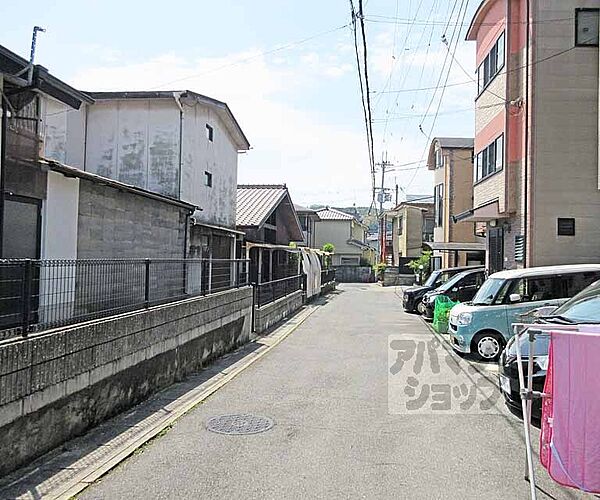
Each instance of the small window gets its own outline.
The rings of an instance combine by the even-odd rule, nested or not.
[[[206,171],[204,172],[205,178],[205,185],[209,187],[212,187],[213,177],[211,172]]]
[[[443,167],[444,163],[444,161],[443,154],[441,149],[437,149],[436,152],[436,168],[440,168]]]
[[[207,139],[211,142],[213,142],[214,136],[214,131],[213,127],[208,124],[206,124],[206,133]]]
[[[504,157],[504,137],[502,134],[496,141],[496,159],[495,170],[497,171],[503,169]]]
[[[404,218],[403,216],[400,216],[398,220],[398,235],[402,235],[403,234]]]
[[[557,234],[560,236],[575,236],[575,218],[558,218],[557,227]]]
[[[474,235],[478,237],[486,237],[487,231],[487,227],[486,222],[475,222],[474,225]]]
[[[583,9],[576,9],[575,14],[576,39],[575,42],[576,46],[599,46],[599,9]]]
[[[444,207],[444,184],[440,184],[434,187],[434,199],[435,227],[443,227],[444,217],[443,209]]]

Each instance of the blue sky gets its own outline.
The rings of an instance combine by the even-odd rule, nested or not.
[[[239,182],[252,183],[287,183],[296,204],[366,205],[370,204],[370,178],[352,34],[349,27],[349,2],[344,0],[304,1],[245,0],[147,2],[131,1],[29,1],[26,15],[16,1],[0,3],[0,18],[10,19],[0,34],[0,43],[23,56],[28,55],[32,28],[36,23],[49,31],[39,35],[37,60],[54,74],[82,90],[190,89],[228,102],[254,148],[240,159]],[[440,91],[385,93],[377,92],[432,87],[437,83],[447,51],[441,40],[453,2],[449,0],[365,0],[365,8],[374,122],[375,152],[378,159],[385,150],[390,161],[398,165],[422,159],[430,131],[439,136],[472,136],[474,89],[469,77],[454,63],[447,82],[460,84],[446,89],[435,124],[433,118],[440,102]],[[432,193],[431,175],[424,169],[398,170],[388,175],[386,185],[392,189],[397,182],[407,193]],[[456,50],[456,58],[471,76],[474,68],[474,45],[464,41],[464,26]],[[457,21],[458,7],[445,34],[449,41]],[[471,0],[464,21],[468,23],[478,2]]]

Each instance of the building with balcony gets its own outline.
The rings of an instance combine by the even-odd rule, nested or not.
[[[600,0],[546,0],[542,3],[523,0],[483,0],[477,10],[468,29],[467,39],[476,43],[478,93],[475,103],[476,114],[474,147],[476,158],[474,171],[473,208],[455,217],[457,221],[483,222],[487,229],[487,266],[492,271],[542,265],[594,262],[600,261],[600,205],[598,151],[598,69],[599,65],[598,42]]]
[[[471,208],[473,203],[473,165],[474,161],[473,146],[474,142],[473,138],[460,138],[438,137],[433,139],[429,152],[427,165],[434,175],[434,219],[433,242],[429,245],[433,250],[433,264],[435,269],[476,264],[482,264],[485,260],[485,239],[477,234],[477,229],[482,229],[474,222],[455,221],[453,216]]]

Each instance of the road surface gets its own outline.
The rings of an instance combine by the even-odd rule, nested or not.
[[[449,353],[417,316],[403,313],[398,289],[369,285],[341,285],[336,293],[280,345],[176,423],[174,427],[81,494],[84,499],[147,498],[396,498],[424,499],[443,498],[478,499],[528,498],[528,484],[523,480],[525,458],[521,421],[506,410],[494,385],[496,366],[469,362]],[[207,431],[209,418],[228,414],[248,414],[267,417],[276,424],[265,432],[249,435],[227,435]],[[580,494],[554,485],[543,470],[538,469],[540,488],[539,498],[579,498]]]

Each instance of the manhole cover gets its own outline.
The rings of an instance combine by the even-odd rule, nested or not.
[[[252,414],[230,414],[226,415],[222,415],[211,418],[207,423],[207,430],[222,434],[241,435],[250,434],[254,434],[266,431],[273,427],[274,423],[273,420],[267,417],[251,415]]]

